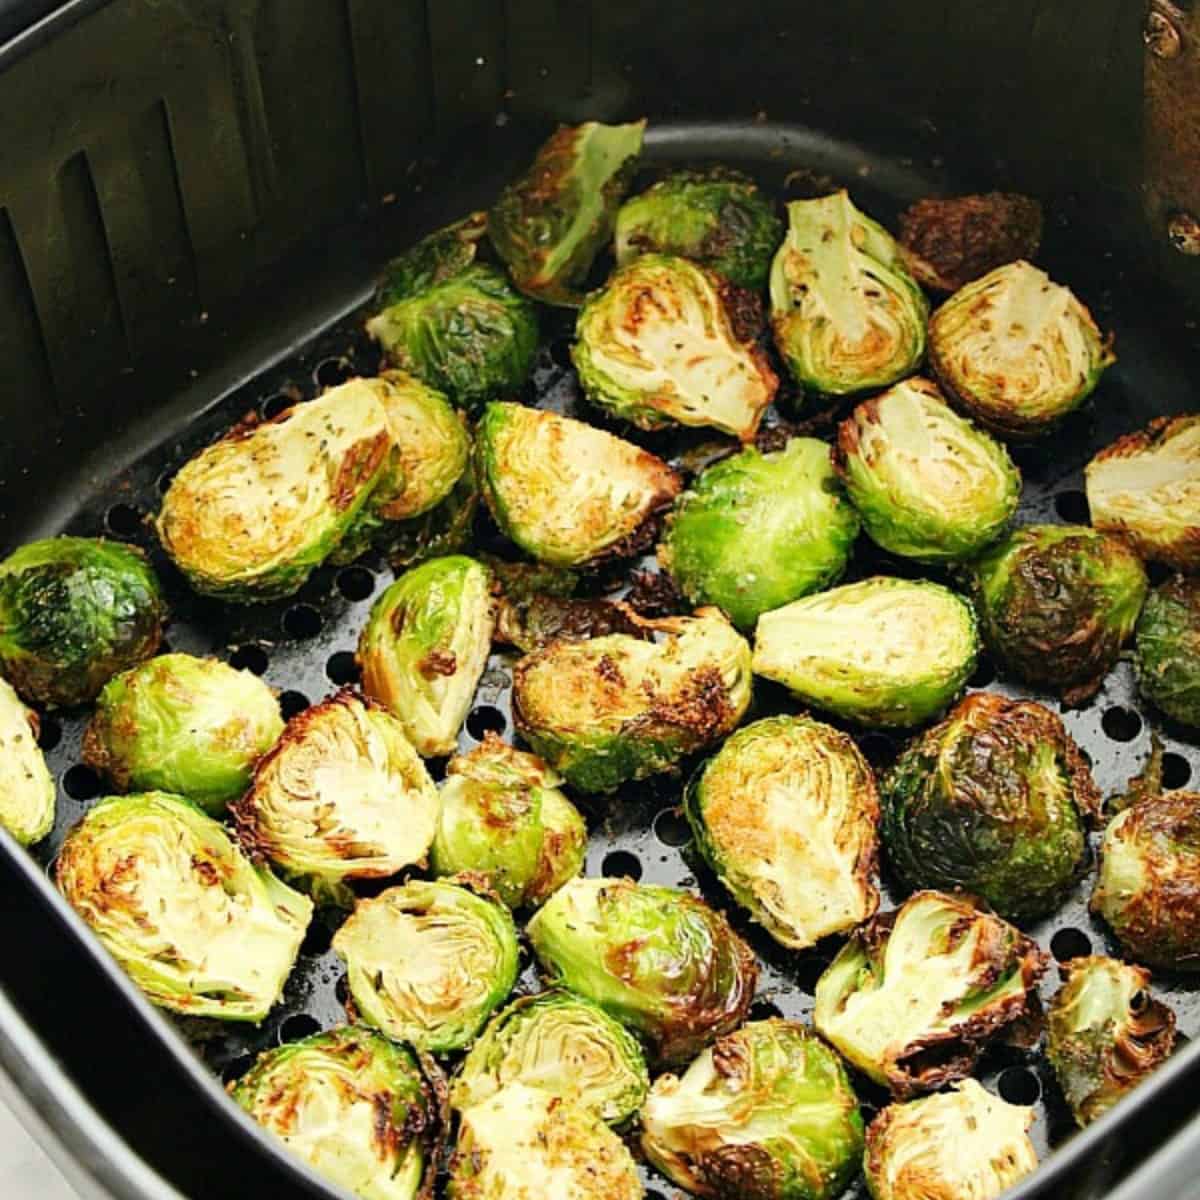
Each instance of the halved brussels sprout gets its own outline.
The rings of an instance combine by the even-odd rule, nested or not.
[[[1079,1126],[1084,1126],[1099,1118],[1166,1060],[1175,1046],[1175,1012],[1150,994],[1150,972],[1101,955],[1072,959],[1060,968],[1066,980],[1051,1002],[1048,1013],[1047,1056]]]
[[[36,714],[23,704],[12,687],[0,678],[0,823],[21,845],[32,845],[47,835],[53,826],[56,806],[56,787],[38,744],[39,722]]]
[[[789,225],[784,242],[774,257],[770,278],[771,312],[776,344],[790,372],[799,383],[829,395],[844,395],[889,385],[915,371],[925,354],[928,302],[906,269],[897,244],[886,230],[856,208],[844,190],[818,199],[794,201],[787,205]]]
[[[1116,361],[1109,338],[1105,340],[1087,308],[1066,287],[1053,282],[1044,272],[1023,260],[1004,265],[960,289],[935,312],[929,326],[930,363],[947,394],[974,419],[1000,436],[1015,440],[1030,440],[1051,430],[1093,391],[1105,369]]]
[[[736,1028],[745,1018],[753,998],[758,969],[754,955],[722,916],[693,894],[671,888],[638,884],[627,879],[585,878],[569,881],[532,917],[526,932],[550,983],[587,997],[645,1038],[658,1062],[665,1065],[686,1061],[715,1038]]]
[[[837,447],[838,471],[870,537],[887,551],[929,563],[952,562],[968,558],[999,537],[1014,514],[1021,495],[1021,475],[1002,445],[953,411],[933,383],[915,378],[900,383],[881,395],[861,403],[839,427]]]
[[[670,505],[682,487],[678,475],[659,458],[622,439],[574,419],[512,403],[497,403],[488,405],[476,430],[476,466],[481,490],[499,529],[522,549],[540,561],[556,566],[575,566],[636,552],[645,544],[657,514]]]
[[[672,425],[711,427],[752,442],[763,414],[773,399],[779,383],[764,353],[737,330],[731,309],[735,300],[725,279],[684,258],[647,254],[614,271],[603,288],[590,296],[579,314],[572,356],[588,400],[614,415],[648,431]]]
[[[263,1052],[248,1073],[229,1090],[235,1102],[320,1175],[364,1200],[430,1200],[446,1128],[445,1083],[435,1063],[362,1027],[344,1026]]]
[[[1044,686],[1058,693],[1068,707],[1083,703],[1097,691],[1134,629],[1149,585],[1142,563],[1122,538],[1077,525],[1031,525],[1013,531],[967,566],[965,574],[986,646],[1007,668],[1027,683]]]
[[[1200,579],[1188,579],[1177,576],[1150,592],[1135,628],[1135,659],[1140,692],[1170,718],[1195,728],[1200,728]]]
[[[883,781],[883,836],[890,861],[909,888],[961,889],[980,896],[1008,919],[1025,920],[1049,914],[1061,904],[1088,861],[1087,825],[1100,814],[1100,797],[1082,753],[1056,714],[1034,702],[1013,700],[979,691],[966,697],[941,723],[924,733],[909,746]]]
[[[327,559],[350,531],[388,467],[392,442],[383,408],[370,381],[355,378],[312,401],[296,405],[272,421],[239,426],[187,462],[169,486],[156,525],[164,549],[198,592],[237,601],[264,601],[296,592],[314,568]]]
[[[879,800],[872,771],[853,741],[843,733],[805,716],[777,716],[756,722],[736,732],[698,771],[685,793],[685,811],[701,853],[732,895],[780,944],[793,949],[806,949],[825,936],[856,927],[875,913],[879,900],[877,886]]]
[[[556,641],[517,662],[513,674],[513,715],[520,732],[534,750],[575,787],[588,792],[610,792],[623,782],[674,768],[683,757],[710,744],[734,729],[747,709],[751,696],[750,647],[716,609],[699,609],[695,615],[639,622],[663,638],[656,643],[618,633],[581,642]]]
[[[867,1185],[873,1200],[993,1200],[1038,1167],[1037,1153],[1027,1133],[1034,1120],[1034,1109],[1011,1104],[991,1094],[973,1079],[966,1079],[954,1085],[953,1090],[885,1108],[867,1129],[864,1168]]]
[[[333,948],[347,964],[349,991],[360,1019],[389,1037],[438,1054],[461,1049],[475,1038],[494,1009],[506,999],[514,986],[518,965],[517,935],[510,913],[502,904],[455,882],[416,880],[361,901],[333,938]]]
[[[691,604],[715,604],[724,610],[739,628],[752,628],[760,615],[829,585],[841,576],[858,533],[859,519],[837,483],[827,443],[797,436],[780,451],[764,454],[750,447],[705,469],[690,489],[680,496],[668,521],[657,556]]]
[[[1153,420],[1146,429],[1125,436],[1098,453],[1086,467],[1086,486],[1092,524],[1099,529],[1124,535],[1145,559],[1161,561],[1187,572],[1200,572],[1200,413]]]
[[[102,691],[83,740],[82,761],[107,777],[119,791],[162,791],[185,796],[218,817],[229,802],[241,796],[249,786],[256,763],[276,743],[284,727],[276,697],[269,687],[249,670],[238,670],[218,660],[174,653],[157,656],[111,679]]]
[[[467,872],[487,879],[489,885],[509,907],[536,906],[582,869],[587,845],[587,828],[581,815],[558,787],[562,780],[536,756],[517,750],[489,732],[482,745],[469,753],[450,759],[441,791],[440,813],[430,859],[434,873],[443,876]]]
[[[260,1023],[280,997],[312,915],[312,902],[251,862],[220,825],[184,798],[152,792],[101,799],[66,837],[55,867],[60,891],[153,1004],[185,1015]]]
[[[575,126],[561,126],[542,147],[526,172],[503,190],[488,217],[488,235],[520,291],[546,303],[577,307],[582,299],[579,289],[585,282],[595,258],[611,236],[618,208],[635,170],[646,124],[644,120],[619,126],[590,122]]]
[[[494,1017],[469,1052],[451,1088],[451,1105],[461,1110],[486,1101],[507,1085],[517,1083],[542,1090],[590,1112],[611,1126],[621,1126],[640,1110],[650,1085],[644,1055],[636,1038],[594,1002],[562,991],[549,991],[536,996],[522,997]]]
[[[952,591],[933,582],[874,577],[804,598],[759,617],[752,667],[756,674],[786,685],[800,700],[862,725],[904,727],[920,724],[943,711],[956,697],[974,670],[979,645],[975,620],[969,605]]]
[[[1008,1026],[1026,1016],[1036,1001],[1036,986],[1047,965],[1047,957],[1034,942],[969,898],[925,890],[912,896],[898,910],[876,916],[852,936],[817,982],[813,1022],[820,1033],[855,1066],[901,1099],[936,1089],[971,1073],[986,1044]]]
[[[160,585],[144,554],[137,548],[101,539],[54,537],[23,545],[0,563],[0,670],[25,700],[52,706],[71,706],[91,701],[113,675],[153,655],[160,643],[167,610]]]

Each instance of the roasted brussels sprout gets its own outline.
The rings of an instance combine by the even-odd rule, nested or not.
[[[113,675],[153,655],[159,646],[167,610],[159,583],[141,550],[101,539],[56,537],[23,545],[0,563],[0,670],[25,700],[52,706],[71,706],[91,701]]]
[[[1031,525],[1013,531],[968,565],[964,574],[978,615],[984,643],[1006,668],[1027,683],[1044,686],[1060,694],[1068,707],[1090,699],[1099,688],[1134,629],[1149,587],[1141,562],[1122,538],[1077,525]]]
[[[435,1064],[367,1029],[347,1025],[263,1052],[249,1072],[230,1089],[232,1097],[260,1124],[322,1176],[364,1200],[430,1200],[446,1125],[444,1080]]]
[[[694,895],[671,888],[638,884],[626,879],[582,878],[567,882],[534,916],[527,928],[528,937],[552,985],[560,986],[593,1000],[613,1016],[642,1034],[660,1064],[683,1063],[715,1038],[736,1028],[745,1018],[752,1000],[757,976],[757,960],[723,917]]]
[[[682,486],[679,477],[662,460],[622,439],[580,421],[513,403],[497,403],[487,406],[476,432],[476,466],[481,491],[500,530],[523,550],[544,563],[564,568],[633,553],[646,544],[658,513],[670,505]]]
[[[1151,996],[1149,972],[1108,957],[1090,956],[1071,960],[1060,968],[1066,980],[1049,1006],[1047,1056],[1078,1124],[1084,1126],[1099,1118],[1166,1060],[1175,1045],[1175,1015],[1169,1007]]]
[[[38,744],[39,723],[36,714],[22,703],[13,689],[5,680],[0,679],[0,823],[21,845],[32,845],[47,835],[53,826],[56,806],[56,787]]]
[[[534,750],[575,787],[586,792],[610,792],[623,782],[673,768],[682,758],[730,732],[745,713],[751,697],[750,648],[718,611],[702,608],[693,616],[641,622],[645,628],[663,636],[657,643],[617,633],[580,642],[557,641],[517,662],[513,675],[513,714],[519,730]]]
[[[875,577],[814,595],[762,615],[757,625],[753,663],[754,673],[786,685],[800,700],[865,726],[914,726],[942,712],[956,697],[974,669],[979,643],[971,607],[952,591],[932,582]]]
[[[364,691],[384,705],[400,720],[409,739],[423,757],[451,753],[488,659],[495,616],[490,573],[481,563],[462,555],[432,559],[406,572],[378,597],[360,637],[358,652]]]
[[[1146,429],[1125,436],[1096,455],[1086,467],[1086,486],[1092,524],[1099,529],[1124,535],[1145,559],[1160,561],[1189,572],[1200,572],[1200,413],[1153,420]]]
[[[915,371],[924,356],[928,305],[921,290],[906,270],[897,244],[885,230],[855,207],[844,190],[822,198],[788,203],[788,234],[775,256],[770,275],[770,299],[775,342],[796,382],[828,395],[843,395],[887,386]]]
[[[612,235],[617,210],[633,175],[641,149],[645,120],[618,126],[589,122],[576,126],[561,126],[541,148],[526,173],[505,188],[488,216],[488,235],[520,291],[544,302],[575,307],[583,300],[580,292],[596,256]]]
[[[1022,477],[1003,446],[949,408],[936,386],[924,379],[910,379],[859,405],[838,429],[837,465],[849,495],[870,537],[888,552],[930,563],[953,562],[969,558],[1000,536],[1019,505]]]
[[[507,998],[515,983],[518,963],[517,931],[505,906],[456,882],[416,880],[361,901],[333,938],[333,948],[347,964],[349,991],[360,1019],[394,1039],[440,1054],[463,1048],[475,1038],[494,1009]]]
[[[182,798],[154,792],[102,799],[67,836],[56,863],[58,888],[152,1003],[185,1015],[260,1022],[277,1001],[296,958],[312,914],[312,902],[261,868],[255,867],[216,821]]]
[[[760,615],[829,585],[842,575],[859,527],[858,517],[838,486],[825,442],[798,436],[777,452],[762,454],[750,447],[703,470],[696,483],[677,500],[657,555],[691,604],[717,604],[739,628],[752,628]]]
[[[495,1016],[470,1050],[451,1088],[451,1104],[457,1109],[468,1108],[487,1100],[509,1084],[517,1083],[538,1088],[588,1111],[614,1127],[622,1125],[641,1109],[649,1087],[647,1068],[638,1040],[596,1003],[563,991],[551,991],[517,1000]]]
[[[1142,694],[1170,718],[1195,728],[1200,728],[1200,579],[1188,579],[1178,576],[1157,587],[1149,594],[1135,628],[1135,658],[1138,682]]]
[[[445,499],[419,516],[389,523],[380,531],[376,543],[385,555],[390,565],[397,574],[432,558],[458,553],[466,546],[470,538],[479,497],[473,470],[468,467]]]
[[[649,640],[649,634],[638,625],[636,613],[624,601],[599,598],[570,598],[539,594],[513,601],[503,596],[498,607],[495,641],[516,647],[526,653],[532,653],[559,639],[578,641],[618,633]]]
[[[882,782],[883,835],[890,862],[910,888],[962,889],[982,897],[1005,917],[1019,921],[1046,915],[1060,905],[1088,861],[1087,825],[1099,814],[1100,798],[1084,757],[1056,714],[1039,704],[981,692],[970,694],[940,723],[914,740]]]
[[[974,900],[925,890],[912,896],[896,911],[876,916],[851,937],[816,983],[814,1020],[817,1030],[849,1061],[900,1099],[941,1087],[970,1073],[988,1041],[1027,1014],[1036,1000],[1036,985],[1048,965],[1044,952],[1015,928],[975,904]]]
[[[1013,440],[1030,440],[1050,431],[1094,390],[1104,370],[1115,361],[1110,339],[1105,340],[1088,310],[1066,287],[1054,283],[1044,272],[1022,260],[1000,267],[960,289],[935,312],[929,326],[930,363],[947,394],[974,419],[997,434]]]
[[[783,946],[803,950],[829,934],[851,929],[875,914],[880,896],[874,882],[878,857],[879,800],[872,771],[849,736],[805,716],[778,716],[758,721],[736,732],[697,772],[685,794],[685,811],[700,852],[736,900]]]
[[[487,213],[479,211],[430,234],[403,253],[387,263],[378,282],[374,298],[376,308],[385,308],[429,289],[455,276],[475,262],[480,242],[487,234]]]
[[[1037,1153],[1027,1133],[1035,1116],[1031,1108],[1010,1104],[992,1095],[971,1078],[955,1084],[953,1090],[885,1108],[867,1129],[864,1168],[867,1185],[873,1200],[994,1200],[1038,1166]]]
[[[773,399],[779,383],[762,350],[741,336],[730,309],[737,302],[725,280],[688,259],[647,254],[616,270],[602,289],[591,295],[579,314],[572,356],[586,395],[599,407],[647,431],[671,425],[712,427],[746,441],[753,440],[763,414]]]

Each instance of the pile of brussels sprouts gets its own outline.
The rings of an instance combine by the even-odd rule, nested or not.
[[[841,192],[787,204],[785,222],[753,180],[726,168],[670,171],[630,198],[645,123],[560,128],[493,206],[432,234],[387,266],[366,324],[385,365],[265,421],[242,423],[181,467],[154,522],[162,550],[194,591],[234,605],[291,595],[318,566],[380,553],[397,569],[360,632],[361,688],[344,688],[285,722],[267,684],[222,662],[158,651],[168,608],[148,556],[107,540],[59,537],[21,547],[0,568],[0,823],[25,845],[53,828],[55,788],[37,744],[37,708],[94,704],[82,756],[112,787],[67,835],[55,868],[60,891],[152,1002],[179,1015],[258,1023],[277,1005],[311,921],[326,922],[348,979],[347,1023],[264,1053],[231,1091],[236,1102],[319,1172],[367,1200],[427,1198],[445,1162],[453,1200],[642,1197],[635,1154],[698,1197],[831,1200],[863,1169],[875,1200],[954,1195],[987,1200],[1036,1167],[1029,1109],[1007,1103],[970,1078],[988,1045],[1034,1028],[1048,956],[1020,927],[1056,911],[1089,867],[1089,830],[1104,826],[1093,902],[1122,956],[1072,959],[1045,1021],[1048,1059],[1079,1125],[1098,1118],[1173,1050],[1174,1014],[1150,992],[1151,972],[1200,970],[1200,796],[1163,790],[1154,770],[1107,815],[1085,758],[1051,707],[966,688],[982,645],[1012,679],[1082,704],[1131,643],[1145,700],[1177,725],[1200,725],[1200,414],[1159,420],[1099,453],[1086,470],[1093,525],[1012,525],[1022,478],[1005,444],[1043,437],[1091,393],[1114,355],[1083,304],[1034,265],[1041,211],[1022,196],[924,200],[902,219],[900,242]],[[836,949],[816,985],[812,1024],[749,1017],[760,965],[726,915],[692,892],[583,874],[590,815],[620,786],[690,767],[676,792],[698,855],[736,906],[787,953]],[[595,423],[521,403],[548,306],[578,309],[571,355]],[[511,700],[522,749],[490,734],[468,754],[454,751],[495,643],[514,645]],[[772,411],[783,377],[791,395],[844,404],[832,444],[797,432]],[[604,593],[613,570],[655,546],[669,582],[654,607]],[[720,452],[691,475],[647,448],[683,426],[724,434]],[[853,736],[877,728],[912,734],[893,767],[878,777]],[[841,582],[861,534],[912,569]],[[533,950],[546,990],[514,996],[523,940]],[[754,676],[782,685],[799,703],[774,716],[754,695]],[[880,912],[881,859],[908,899]],[[510,553],[492,558],[470,540],[477,527],[501,534]],[[857,1092],[889,1101],[865,1129]],[[1178,570],[1151,592],[1143,559]]]

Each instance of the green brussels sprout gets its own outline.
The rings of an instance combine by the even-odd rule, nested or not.
[[[1187,572],[1200,572],[1200,413],[1153,420],[1146,429],[1125,436],[1096,455],[1086,467],[1086,488],[1093,526],[1104,531],[1123,534],[1144,559],[1160,561]]]
[[[113,675],[153,655],[159,646],[167,613],[160,584],[140,549],[101,539],[55,537],[23,545],[0,563],[0,670],[26,701],[53,706],[72,706],[91,701]]]
[[[392,1038],[438,1054],[461,1049],[473,1041],[494,1009],[506,1000],[516,981],[518,965],[517,934],[511,915],[502,904],[455,882],[416,880],[388,889],[375,898],[361,900],[333,938],[333,949],[346,962],[349,991],[360,1019]]]
[[[660,1065],[684,1062],[717,1037],[737,1027],[744,1020],[752,1001],[758,970],[754,955],[722,916],[695,895],[672,888],[638,884],[627,879],[583,878],[567,882],[530,920],[526,933],[550,982],[591,999],[611,1015],[642,1034]]]
[[[1195,728],[1200,728],[1200,580],[1177,576],[1150,592],[1135,628],[1135,661],[1141,694],[1172,719]]]
[[[783,946],[803,950],[828,935],[849,930],[874,915],[880,898],[874,882],[878,859],[879,801],[873,773],[853,741],[845,734],[806,716],[777,716],[755,722],[736,732],[695,774],[685,794],[685,812],[700,852],[736,900]]]
[[[559,640],[517,662],[513,674],[513,712],[518,730],[534,750],[574,787],[586,792],[610,792],[624,782],[674,768],[682,758],[727,735],[743,717],[751,698],[750,647],[716,609],[701,609],[693,616],[639,622],[663,638],[657,643],[619,633],[578,642]]]
[[[1047,1056],[1078,1124],[1084,1126],[1099,1118],[1164,1062],[1172,1052],[1176,1037],[1175,1013],[1149,993],[1150,972],[1104,956],[1090,956],[1070,960],[1060,968],[1065,980],[1049,1006]]]
[[[481,490],[498,528],[529,555],[552,566],[569,567],[636,552],[642,548],[659,512],[670,505],[682,487],[678,475],[658,457],[620,438],[575,419],[513,403],[493,403],[486,408],[476,431],[476,467]]]
[[[615,251],[618,264],[623,266],[642,254],[664,254],[688,258],[710,268],[738,286],[759,293],[767,284],[772,258],[784,232],[773,205],[750,178],[734,170],[718,167],[703,171],[681,170],[672,172],[639,195],[624,202],[616,216]]]
[[[587,845],[587,830],[583,818],[558,787],[562,780],[536,756],[514,749],[489,732],[482,745],[467,754],[451,759],[446,769],[436,833],[432,844],[431,863],[435,875],[447,876],[467,872],[484,878],[508,907],[537,906],[582,869]]]
[[[435,1063],[362,1027],[344,1026],[266,1051],[230,1090],[233,1099],[298,1157],[332,1183],[365,1200],[427,1200],[431,1197],[446,1126],[445,1083]]]
[[[1094,390],[1104,370],[1115,361],[1111,337],[1105,340],[1087,308],[1066,288],[1026,261],[1020,260],[999,267],[955,292],[934,314],[929,325],[929,363],[947,394],[976,421],[1000,436],[1019,441],[1031,440],[1050,431]]]
[[[576,307],[583,299],[579,291],[591,269],[594,259],[612,235],[617,210],[637,167],[646,121],[618,125],[589,122],[576,126],[561,126],[540,149],[526,172],[503,190],[488,216],[488,235],[520,291],[546,303]]]
[[[719,605],[740,629],[752,628],[760,615],[830,585],[842,575],[859,529],[859,518],[837,484],[827,444],[815,439],[797,436],[779,451],[763,454],[750,447],[705,469],[690,489],[677,499],[658,550],[659,560],[691,603]]]
[[[23,704],[12,687],[0,678],[0,823],[21,845],[32,845],[46,836],[54,825],[56,802],[56,787],[38,744],[39,722],[36,714]]]
[[[401,521],[388,522],[380,531],[376,543],[385,555],[390,565],[397,574],[428,560],[458,553],[467,545],[471,535],[479,497],[473,470],[468,466],[446,498],[421,515]]]
[[[503,1088],[516,1083],[543,1090],[591,1113],[613,1127],[623,1125],[641,1109],[650,1084],[642,1049],[635,1037],[594,1002],[561,991],[549,991],[539,995],[520,998],[496,1015],[472,1047],[450,1089],[451,1106],[465,1110],[489,1099]]]
[[[479,211],[430,234],[386,265],[378,282],[374,298],[375,307],[382,309],[410,298],[456,276],[476,261],[480,242],[487,234],[487,213]]]
[[[406,572],[376,599],[357,647],[364,691],[399,718],[409,739],[423,757],[452,753],[489,655],[496,614],[488,568],[464,555],[432,559]]]
[[[536,594],[516,602],[504,596],[499,603],[495,637],[498,642],[516,647],[526,653],[533,653],[555,640],[564,639],[577,641],[619,633],[635,637],[646,636],[637,622],[637,615],[624,601],[595,598],[566,598]]]
[[[844,395],[889,385],[914,372],[925,354],[928,302],[906,269],[898,245],[887,231],[856,208],[844,190],[816,199],[788,203],[788,228],[784,242],[774,257],[770,275],[771,314],[776,344],[790,372],[799,384],[829,395]]]
[[[798,600],[759,617],[752,665],[755,673],[784,685],[804,702],[863,726],[914,727],[943,711],[959,693],[974,670],[978,647],[976,624],[970,606],[954,592],[933,582],[874,577]]]
[[[294,593],[316,567],[326,560],[354,527],[371,494],[388,469],[393,445],[383,407],[371,382],[355,378],[312,401],[296,405],[271,421],[239,426],[184,464],[164,497],[156,528],[164,549],[197,592],[244,603],[274,599]]]
[[[662,1075],[655,1082],[643,1111],[641,1147],[652,1164],[675,1183],[696,1195],[731,1200],[752,1196],[766,1200],[835,1200],[856,1174],[863,1148],[863,1124],[855,1095],[840,1059],[809,1028],[797,1023],[776,1019],[752,1022],[723,1037],[693,1061],[682,1076]]]
[[[109,779],[119,791],[162,791],[183,795],[216,817],[248,788],[257,762],[276,742],[284,728],[275,694],[258,676],[219,661],[175,653],[157,656],[111,679],[102,690],[83,741],[82,760]]]
[[[887,551],[929,563],[954,562],[969,558],[1000,536],[1019,505],[1022,478],[1004,446],[952,410],[933,383],[915,378],[901,382],[883,394],[860,404],[839,426],[836,457],[839,473],[870,537]]]
[[[819,1033],[864,1074],[902,1099],[938,1088],[970,1074],[986,1044],[1012,1024],[1026,1018],[1037,1001],[1035,988],[1047,965],[1047,956],[1016,928],[977,905],[973,898],[926,891],[911,896],[898,910],[876,916],[851,937],[817,981],[813,1021]]]
[[[313,913],[310,900],[251,862],[217,821],[181,797],[151,791],[101,799],[66,837],[56,864],[58,889],[153,1004],[186,1015],[259,1023],[280,997]]]
[[[753,441],[763,414],[775,395],[779,383],[763,351],[740,333],[734,312],[738,299],[725,279],[686,259],[661,255],[645,255],[614,271],[603,288],[590,296],[579,314],[572,356],[588,400],[617,417],[649,431],[672,425],[712,427],[746,442]]]
[[[1031,525],[1013,531],[965,567],[965,578],[978,615],[984,643],[1006,668],[1025,682],[1056,691],[1068,707],[1081,704],[1096,693],[1133,631],[1149,587],[1142,563],[1122,538],[1077,525]]]

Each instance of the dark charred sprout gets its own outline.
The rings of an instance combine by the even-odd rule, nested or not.
[[[1176,576],[1152,591],[1147,599],[1135,629],[1135,661],[1141,694],[1169,717],[1191,727],[1200,728],[1200,580]]]
[[[26,707],[9,684],[0,678],[0,823],[21,845],[32,845],[46,836],[53,826],[56,806],[56,786],[38,744],[39,722],[35,713]]]
[[[532,653],[559,639],[579,641],[616,634],[621,634],[648,640],[649,634],[637,623],[637,615],[624,602],[595,598],[567,598],[542,594],[536,594],[520,600],[500,599],[495,637],[496,641],[516,647],[526,653]]]

